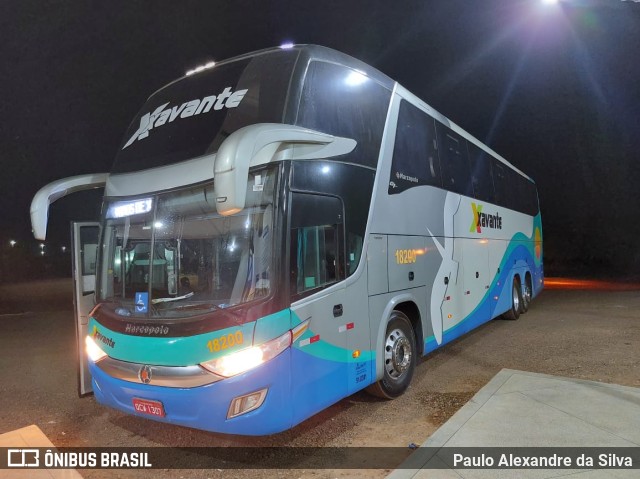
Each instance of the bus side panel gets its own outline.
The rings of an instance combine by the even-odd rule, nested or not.
[[[373,382],[375,375],[375,362],[377,349],[373,349],[370,337],[370,318],[368,306],[368,300],[367,283],[368,273],[367,263],[359,276],[350,278],[347,285],[344,300],[344,313],[341,320],[336,318],[340,329],[345,331],[347,338],[348,362],[348,394],[352,394]]]
[[[368,232],[370,237],[386,235],[388,239],[388,271],[389,291],[399,288],[412,288],[405,276],[411,269],[395,275],[395,251],[406,249],[401,245],[391,245],[393,235],[431,237],[433,248],[427,246],[428,254],[438,259],[433,275],[426,280],[427,293],[425,297],[428,313],[422,317],[425,340],[425,354],[490,320],[508,309],[511,299],[511,285],[515,273],[524,278],[528,270],[535,277],[533,291],[536,295],[542,275],[541,254],[541,225],[539,219],[484,201],[442,189],[436,180],[432,185],[408,185],[407,181],[415,183],[431,181],[424,174],[417,180],[411,170],[411,161],[404,161],[402,155],[392,170],[400,97],[394,94],[381,155]],[[382,326],[375,328],[377,320],[384,322],[391,296],[384,295],[383,278],[376,277],[375,288],[370,288],[370,313],[372,328],[372,344],[376,344]],[[418,152],[425,161],[432,152],[428,143]],[[540,236],[539,247],[535,249],[536,235]]]
[[[416,329],[416,341],[422,341],[427,337],[434,336],[434,321],[442,332],[443,310],[446,310],[445,295],[456,287],[457,262],[444,272],[442,257],[440,253],[441,245],[448,244],[443,237],[404,235],[370,235],[369,249],[367,255],[367,263],[369,267],[369,280],[374,276],[376,284],[384,283],[389,285],[385,288],[369,288],[369,299],[371,330],[371,343],[376,351],[382,351],[387,320],[395,307],[402,302],[411,302],[418,307],[419,317],[409,319],[420,321],[420,325]],[[378,379],[382,377],[383,365],[379,360],[376,364],[376,375]],[[385,248],[376,248],[375,238],[385,238]],[[455,269],[454,281],[447,281],[452,276],[451,269]],[[424,348],[420,344],[420,349],[425,353]],[[441,287],[433,288],[436,283]],[[457,303],[448,303],[455,307]]]
[[[294,342],[291,349],[292,399],[290,403],[295,424],[324,409],[347,395],[348,356],[346,331],[340,330],[340,317],[334,317],[334,310],[344,309],[344,283],[336,285],[314,297],[304,299],[290,308],[300,321],[309,321],[309,326],[302,336]]]
[[[445,277],[457,275],[458,266],[452,258],[453,247],[444,234],[445,227],[443,213],[448,192],[438,188],[424,187],[411,188],[398,193],[389,194],[395,190],[396,177],[391,175],[391,169],[400,97],[394,94],[390,109],[388,125],[382,148],[368,229],[368,247],[373,246],[376,236],[390,237],[394,235],[425,237],[423,243],[426,247],[426,253],[419,261],[424,260],[427,264],[425,271],[425,295],[419,300],[425,304],[425,311],[421,313],[423,338],[431,337],[434,346],[442,341],[443,321],[442,304],[447,293],[448,286],[445,282]],[[369,285],[372,338],[372,346],[376,347],[381,321],[387,324],[386,307],[391,297],[378,298],[373,295],[386,293],[390,289],[383,283],[389,278],[378,276],[370,270],[369,278],[375,277],[374,286]],[[381,247],[369,252],[368,265],[381,262]],[[386,253],[387,267],[396,263],[396,251],[388,247]],[[377,374],[381,377],[382,365],[377,364]],[[403,274],[408,275],[411,270],[407,268],[404,273],[399,273],[398,280]]]
[[[509,263],[503,259],[510,241],[499,239],[492,239],[490,242],[490,263],[497,274],[493,282],[492,295],[490,303],[491,307],[491,317],[494,318],[507,311],[511,305],[511,287],[505,289],[504,284],[511,284],[513,275]]]
[[[425,344],[425,351],[430,352],[452,341],[486,322],[490,319],[487,315],[487,311],[492,311],[491,318],[498,316],[509,308],[511,297],[511,282],[516,271],[524,275],[524,269],[515,270],[504,266],[516,262],[530,254],[524,244],[519,244],[509,250],[508,255],[503,258],[501,271],[497,277],[493,279],[492,285],[474,309],[466,313],[462,319],[446,328],[443,334],[442,342],[438,344],[433,336],[426,337]]]
[[[533,284],[533,297],[536,297],[542,290],[544,286],[543,250],[542,225],[540,212],[534,219],[534,259]]]
[[[465,238],[463,241],[463,248],[464,284],[463,299],[465,311],[477,317],[480,324],[489,320],[491,316],[491,311],[490,302],[486,300],[491,284],[492,278],[489,274],[489,258],[490,240],[482,238]]]
[[[426,352],[436,349],[508,310],[511,304],[511,286],[515,275],[524,280],[526,273],[536,269],[541,270],[541,260],[536,255],[534,236],[535,229],[539,227],[539,216],[535,218],[487,203],[448,192],[444,210],[445,232],[445,243],[448,237],[446,224],[448,214],[446,206],[450,198],[459,198],[459,203],[454,215],[454,226],[451,252],[446,246],[441,250],[457,267],[457,275],[451,274],[442,306],[443,330],[442,342],[438,342],[435,337],[426,337]],[[483,212],[493,217],[484,219],[478,224],[478,212]],[[436,295],[432,293],[432,310],[438,307]]]
[[[370,329],[367,299],[367,273],[365,268],[358,277],[336,286],[329,294],[293,307],[294,314],[302,321],[310,318],[309,327],[301,337],[294,342],[292,349],[292,405],[294,425],[304,420],[343,398],[371,384],[375,379],[374,374],[375,352],[371,350]]]

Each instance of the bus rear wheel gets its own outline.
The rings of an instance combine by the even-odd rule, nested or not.
[[[529,274],[527,274],[522,291],[521,313],[526,313],[529,309],[532,297],[532,289],[531,278]]]
[[[368,387],[368,392],[376,396],[386,399],[393,399],[403,394],[409,386],[415,369],[417,348],[414,332],[408,317],[400,311],[393,311],[387,326],[383,348],[384,372],[382,379]]]
[[[511,308],[507,312],[503,314],[503,317],[508,320],[516,320],[519,318],[522,301],[522,297],[520,284],[518,279],[514,278],[512,286],[512,295]]]

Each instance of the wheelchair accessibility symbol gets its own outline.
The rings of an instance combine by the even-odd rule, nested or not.
[[[135,311],[138,313],[144,313],[148,312],[148,292],[136,292],[135,295]]]

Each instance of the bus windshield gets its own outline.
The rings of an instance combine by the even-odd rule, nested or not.
[[[126,133],[112,169],[112,173],[127,173],[176,163],[215,152],[223,141],[233,132],[245,126],[257,123],[282,122],[291,74],[298,53],[292,51],[282,50],[225,63],[173,82],[152,95],[138,113]]]
[[[99,298],[118,315],[156,319],[188,317],[243,303],[268,296],[271,290],[270,275],[272,269],[274,196],[275,168],[250,173],[245,209],[236,215],[223,217],[216,213],[214,187],[213,183],[140,198],[105,202],[100,250]]]

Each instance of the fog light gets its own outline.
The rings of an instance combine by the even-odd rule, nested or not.
[[[233,418],[259,408],[265,400],[268,389],[267,388],[242,396],[237,397],[233,399],[228,410],[227,419]]]

